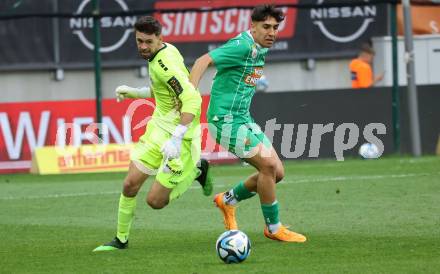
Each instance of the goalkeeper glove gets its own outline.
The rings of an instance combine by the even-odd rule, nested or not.
[[[121,85],[116,88],[115,92],[117,101],[120,102],[127,98],[146,98],[151,97],[151,92],[149,87],[146,87],[136,88],[125,85]]]
[[[179,124],[174,131],[171,138],[164,144],[161,150],[165,158],[171,159],[175,159],[180,157],[181,147],[182,142],[184,134],[185,134],[188,128],[186,126]]]

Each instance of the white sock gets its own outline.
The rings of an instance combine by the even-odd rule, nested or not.
[[[226,192],[225,193],[223,197],[223,202],[228,205],[232,205],[232,206],[238,203],[238,201],[235,197],[233,191],[233,189],[230,190]]]
[[[269,224],[268,227],[269,232],[273,234],[277,233],[280,227],[281,227],[281,223],[279,222],[276,224]]]

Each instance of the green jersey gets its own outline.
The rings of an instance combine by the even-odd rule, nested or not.
[[[246,121],[250,115],[249,110],[252,98],[255,93],[256,82],[263,74],[263,67],[268,49],[262,47],[255,42],[249,31],[245,31],[218,48],[209,52],[210,57],[212,58],[217,70],[211,90],[211,97],[207,116],[209,121],[218,121],[223,119],[226,122],[235,122]]]
[[[194,119],[188,127],[188,130],[185,135],[185,139],[191,139],[193,135],[198,133],[193,130],[200,124],[201,104],[201,98],[200,94],[189,81],[189,72],[184,64],[184,60],[177,48],[170,44],[164,42],[164,45],[154,56],[149,59],[149,73],[151,84],[150,84],[153,96],[156,101],[156,107],[153,114],[152,119],[157,126],[171,133],[173,132],[180,119],[181,112],[190,113],[195,115]]]

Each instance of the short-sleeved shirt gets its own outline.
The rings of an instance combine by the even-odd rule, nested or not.
[[[373,75],[371,67],[368,63],[358,58],[352,60],[349,66],[350,67],[351,77],[352,88],[367,88],[372,86],[373,84]]]
[[[185,135],[185,139],[190,139],[195,135],[194,128],[200,125],[201,101],[200,94],[189,81],[189,72],[184,63],[184,59],[178,50],[172,45],[164,42],[164,46],[149,60],[149,74],[151,83],[152,93],[156,101],[156,106],[152,118],[159,127],[171,133],[172,133],[179,122],[181,113],[184,112],[194,114],[195,116]]]
[[[256,82],[263,74],[263,67],[268,49],[262,47],[255,42],[249,31],[245,31],[230,40],[222,46],[209,52],[217,71],[212,85],[210,102],[207,115],[208,121],[216,121],[223,120],[226,122],[234,120],[234,122],[247,121],[250,116],[249,110],[252,98],[255,93]]]

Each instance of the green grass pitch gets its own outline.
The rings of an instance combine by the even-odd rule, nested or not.
[[[302,161],[285,161],[286,177],[277,188],[281,221],[307,236],[309,241],[304,244],[289,244],[271,241],[263,237],[263,220],[257,197],[241,203],[237,211],[237,218],[240,229],[250,236],[252,244],[251,256],[242,264],[227,265],[220,261],[215,252],[215,240],[224,231],[220,213],[213,205],[212,198],[203,196],[200,188],[195,185],[180,198],[161,210],[152,210],[144,202],[151,178],[143,187],[138,199],[135,222],[130,237],[130,246],[127,250],[97,254],[90,252],[98,245],[110,240],[115,236],[117,205],[124,173],[46,176],[24,175],[0,175],[0,273],[180,273],[198,274],[215,273],[440,273],[440,157],[402,158],[393,157],[376,160],[353,159],[342,162],[332,160]],[[215,192],[223,191],[253,172],[252,167],[234,166],[214,166]]]

